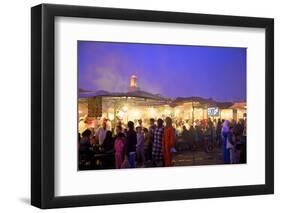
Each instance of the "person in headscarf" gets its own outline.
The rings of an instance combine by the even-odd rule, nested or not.
[[[229,121],[227,120],[226,119],[223,123],[221,131],[222,143],[222,159],[224,163],[225,164],[229,164],[230,162],[230,157],[229,152],[227,148],[227,140],[229,132]]]
[[[167,167],[172,166],[172,154],[171,149],[175,147],[175,139],[176,135],[175,130],[172,125],[172,119],[169,117],[167,117],[165,121],[166,123],[166,125],[164,129],[163,146],[163,150],[164,166]]]

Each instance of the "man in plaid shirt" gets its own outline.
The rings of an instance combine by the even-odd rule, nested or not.
[[[163,127],[163,121],[162,119],[158,119],[157,122],[157,126],[154,131],[154,140],[152,146],[152,158],[154,166],[156,166],[158,167],[163,165],[163,153],[162,149],[163,137],[164,128]]]
[[[148,130],[148,142],[146,150],[146,161],[152,161],[152,146],[154,142],[154,132],[156,127],[154,118],[151,118],[150,121],[150,126]]]

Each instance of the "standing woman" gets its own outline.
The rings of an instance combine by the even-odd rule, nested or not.
[[[166,167],[172,166],[172,158],[171,149],[174,148],[175,144],[175,130],[172,125],[172,119],[169,117],[167,117],[165,121],[166,121],[166,125],[164,129],[163,145],[163,149],[164,165]]]
[[[194,129],[194,142],[196,149],[200,147],[200,130],[198,125],[196,125]]]
[[[222,143],[222,159],[224,163],[225,164],[229,164],[230,162],[230,157],[229,152],[227,148],[227,140],[229,132],[229,121],[227,120],[226,119],[223,123],[221,131]]]
[[[151,118],[150,121],[150,125],[148,131],[148,139],[147,154],[146,160],[148,160],[152,161],[152,148],[154,141],[154,134],[156,127],[154,118]]]
[[[221,136],[221,132],[222,124],[221,119],[218,119],[218,121],[216,127],[216,139],[217,139],[216,143],[218,147],[221,145],[221,141],[222,137]]]
[[[151,159],[150,157],[151,153],[151,151],[149,149],[150,143],[149,145],[150,140],[149,142],[149,136],[148,129],[146,128],[143,129],[144,135],[144,156],[145,156],[144,160],[147,161]]]
[[[190,149],[193,150],[195,149],[194,140],[195,129],[194,129],[193,125],[191,125],[189,131],[189,139],[188,140],[190,144]]]
[[[145,159],[144,152],[144,134],[141,127],[139,125],[136,129],[137,134],[137,138],[136,151],[137,162],[141,168],[142,166],[143,168]]]
[[[136,132],[134,130],[134,123],[131,121],[129,121],[127,127],[128,125],[128,130],[126,136],[126,154],[130,167],[131,168],[135,168],[136,164],[135,166],[136,151],[137,137]]]

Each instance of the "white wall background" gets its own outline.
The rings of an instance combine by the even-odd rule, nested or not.
[[[14,0],[9,1],[1,1],[1,8],[0,59],[1,65],[0,92],[1,96],[0,113],[0,130],[1,135],[0,162],[1,167],[0,184],[0,208],[1,212],[38,212],[39,210],[29,205],[30,189],[30,7],[42,3],[41,1],[33,0],[26,1]],[[281,33],[281,21],[280,4],[278,0],[255,1],[235,0],[230,1],[220,0],[198,0],[194,1],[182,0],[156,0],[152,1],[138,0],[127,0],[119,1],[109,0],[105,1],[99,0],[52,0],[54,1],[45,0],[44,3],[50,3],[113,7],[118,7],[139,9],[162,10],[202,13],[234,15],[250,16],[271,17],[275,18],[275,109],[281,109],[281,103],[280,95],[281,87],[281,75],[278,71],[281,67],[279,59],[281,54],[281,47],[280,43]],[[280,129],[280,110],[275,110],[275,132],[277,133],[275,137],[275,195],[255,196],[230,198],[208,199],[154,203],[119,205],[65,209],[49,210],[53,212],[91,212],[95,211],[102,212],[110,212],[115,211],[124,213],[129,212],[168,211],[187,212],[222,212],[226,213],[236,212],[259,211],[263,212],[268,211],[276,212],[281,206],[280,202],[281,196],[281,171],[280,164],[281,160]]]

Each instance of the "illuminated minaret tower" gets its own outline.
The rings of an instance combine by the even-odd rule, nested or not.
[[[137,85],[137,76],[135,75],[131,75],[130,80],[130,82],[128,90],[130,92],[138,91],[139,89]]]

